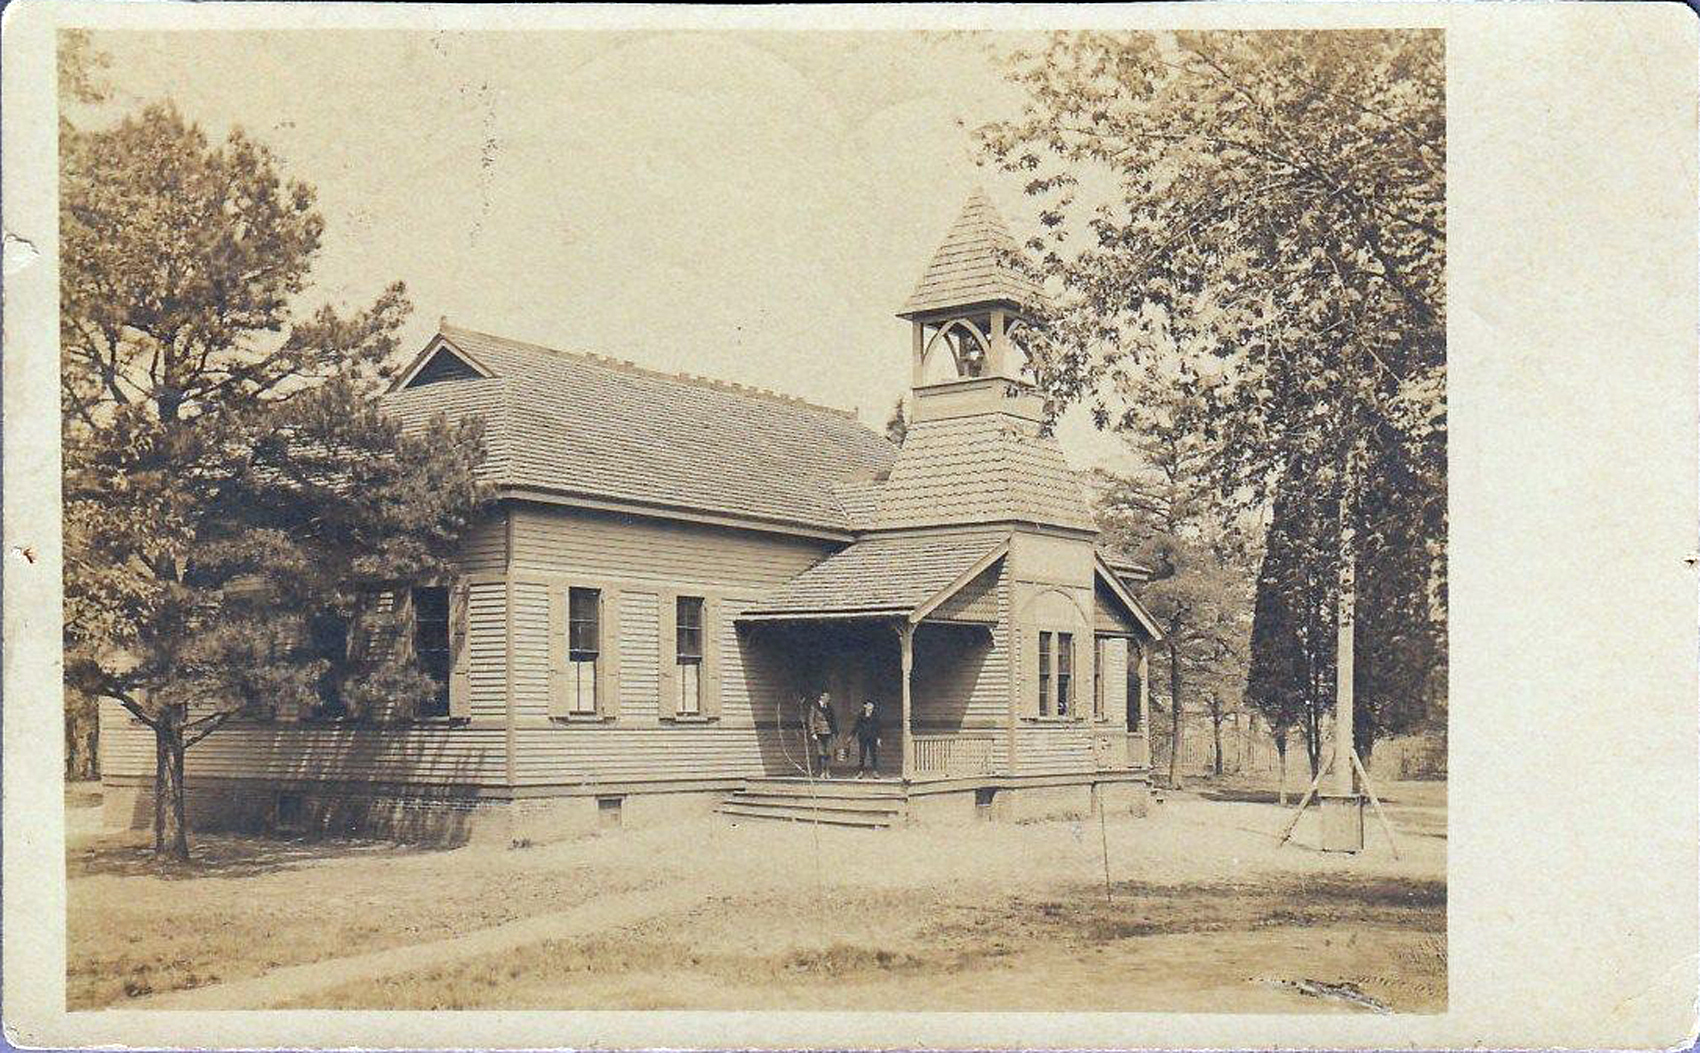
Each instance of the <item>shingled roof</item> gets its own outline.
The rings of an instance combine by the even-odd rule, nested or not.
[[[1008,546],[1008,539],[999,537],[928,534],[872,538],[856,542],[805,571],[758,604],[745,610],[739,617],[752,620],[817,616],[907,616],[931,600],[937,600],[950,585],[963,583],[977,568],[982,570]]]
[[[1096,525],[1078,476],[1070,469],[1055,438],[1040,435],[1038,423],[1005,414],[987,413],[912,423],[887,483],[881,489],[875,526],[884,529],[1015,521],[1030,522],[1095,531]]]
[[[1019,250],[1007,226],[982,189],[975,189],[898,316],[907,317],[941,309],[996,302],[1032,307],[1041,304],[1045,298],[1037,285],[1010,267],[1010,260]]]
[[[850,413],[743,386],[654,371],[601,356],[560,351],[445,324],[402,385],[383,396],[383,405],[407,425],[417,425],[437,411],[484,418],[487,454],[479,473],[498,486],[534,489],[841,531],[854,525],[834,487],[876,479],[889,470],[897,450],[885,437],[857,422]],[[449,368],[433,360],[446,351],[473,369]]]

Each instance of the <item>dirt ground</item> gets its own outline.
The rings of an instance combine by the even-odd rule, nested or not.
[[[1445,785],[1398,783],[1381,788],[1399,836],[1397,861],[1371,819],[1369,851],[1352,857],[1318,853],[1314,809],[1286,848],[1275,842],[1288,814],[1249,784],[1209,783],[1171,794],[1145,818],[860,831],[718,818],[664,828],[619,830],[536,848],[431,850],[369,844],[200,838],[191,868],[158,868],[139,834],[100,833],[84,815],[71,822],[68,1007],[145,1007],[192,987],[200,1005],[341,1008],[645,1008],[1440,1012],[1446,1005]],[[567,938],[539,937],[562,912],[623,898],[656,908]],[[491,932],[487,949],[464,936]],[[313,962],[344,968],[288,969]]]

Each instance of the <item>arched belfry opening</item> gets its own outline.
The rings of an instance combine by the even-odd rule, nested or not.
[[[927,416],[929,404],[946,395],[957,412],[971,403],[1020,412],[1006,401],[1032,394],[1023,354],[1013,335],[1042,301],[1040,288],[1010,265],[1018,250],[1008,228],[984,192],[976,188],[898,315],[912,323],[912,378],[917,416]],[[969,389],[987,389],[985,398],[969,398]]]
[[[932,324],[923,324],[921,330],[923,345],[920,365],[921,383],[937,383],[984,376],[992,355],[992,340],[990,327],[983,318],[959,317]]]

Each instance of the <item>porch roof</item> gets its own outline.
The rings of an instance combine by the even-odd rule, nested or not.
[[[739,615],[740,620],[799,620],[816,617],[908,617],[913,621],[987,569],[1008,550],[1006,537],[921,535],[897,537],[876,537],[859,541],[818,563]]]

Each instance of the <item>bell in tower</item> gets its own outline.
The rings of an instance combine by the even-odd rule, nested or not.
[[[1031,379],[1026,375],[1024,357],[1011,335],[1026,320],[1029,311],[1043,302],[1041,289],[1009,264],[1019,250],[1005,223],[981,188],[974,191],[898,316],[912,324],[912,380],[917,414],[926,414],[931,396],[951,391],[950,404],[959,406],[985,399],[965,400],[966,388],[985,389],[1000,398],[1017,399],[1032,394]]]
[[[1020,271],[1015,240],[983,192],[976,190],[949,231],[899,315],[911,323],[913,338],[913,384],[907,432],[879,498],[875,529],[1030,524],[1088,533],[1096,530],[1090,506],[1055,437],[1044,429],[1044,405],[1012,334],[1045,305],[1040,288]]]

